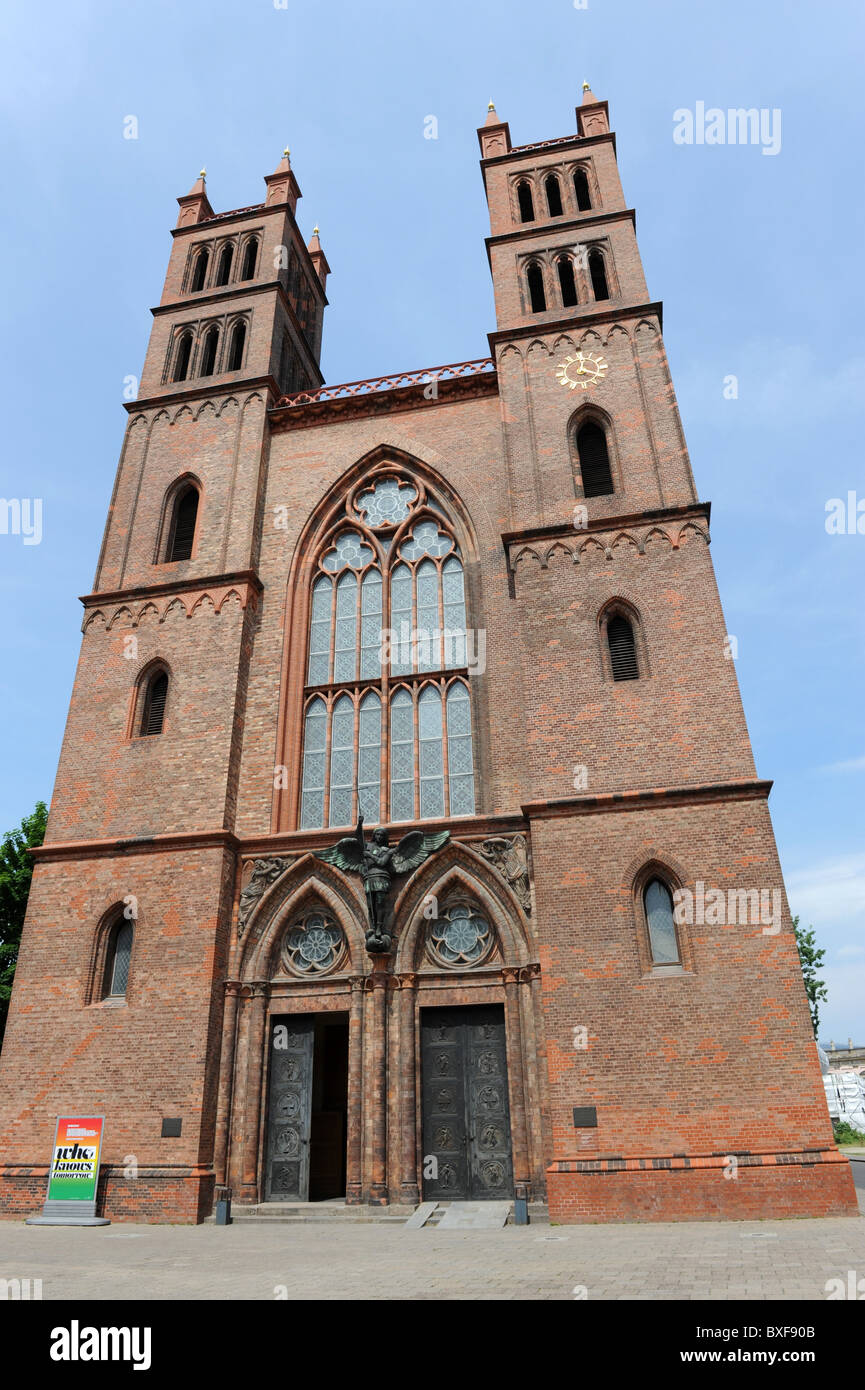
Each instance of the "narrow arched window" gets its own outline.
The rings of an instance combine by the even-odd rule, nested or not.
[[[526,181],[522,181],[518,184],[517,191],[518,200],[521,222],[529,222],[534,220],[535,216],[532,190],[530,184]]]
[[[202,247],[197,253],[194,263],[190,286],[190,292],[195,292],[201,290],[205,284],[209,262],[209,252],[206,247]]]
[[[215,369],[219,335],[219,328],[213,324],[207,331],[204,337],[200,370],[200,376],[205,377],[212,375]]]
[[[557,260],[557,267],[562,303],[565,307],[578,305],[578,298],[573,263],[569,257],[563,256]]]
[[[133,938],[133,925],[131,921],[121,917],[110,929],[107,940],[102,994],[102,998],[123,998],[127,993]]]
[[[258,242],[256,238],[250,238],[247,242],[245,247],[241,278],[244,281],[254,278],[255,274],[258,248]]]
[[[613,494],[614,489],[605,431],[595,421],[587,421],[578,430],[576,442],[584,496],[593,497]]]
[[[173,376],[173,381],[178,382],[186,380],[189,370],[193,339],[191,332],[185,331],[178,338],[175,354],[175,362]]]
[[[246,334],[246,326],[243,322],[239,322],[234,327],[231,335],[228,366],[227,370],[232,371],[242,368]]]
[[[233,245],[227,244],[220,253],[215,281],[216,285],[220,286],[228,284],[230,279],[233,257]]]
[[[532,312],[540,312],[546,310],[546,299],[542,267],[534,261],[527,269],[527,281]]]
[[[317,559],[311,594],[305,704],[301,828],[352,825],[360,808],[368,824],[469,815],[475,810],[465,577],[458,545],[440,510],[422,507],[420,489],[405,477],[388,471],[354,492],[345,517],[336,524]]]
[[[148,678],[144,692],[139,730],[140,736],[155,736],[161,734],[163,729],[168,687],[168,673],[160,668]]]
[[[594,248],[589,252],[588,259],[589,269],[593,292],[595,300],[605,300],[610,298],[603,254],[599,249]]]
[[[577,169],[574,173],[573,179],[578,211],[585,211],[591,209],[591,199],[587,174],[584,169]]]
[[[174,503],[165,558],[167,562],[186,560],[191,558],[196,528],[199,499],[198,489],[191,484],[177,493]]]
[[[635,680],[639,677],[635,639],[632,624],[623,614],[617,613],[607,622],[607,637],[613,681]]]
[[[643,898],[652,962],[656,965],[679,964],[681,959],[676,929],[672,896],[668,887],[661,879],[653,878],[645,887]]]
[[[544,185],[550,217],[558,217],[563,215],[563,210],[559,180],[555,174],[549,174],[545,180]]]

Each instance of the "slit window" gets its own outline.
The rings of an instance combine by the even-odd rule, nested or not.
[[[200,374],[203,378],[212,375],[215,369],[219,335],[218,329],[215,325],[208,329],[204,339]]]

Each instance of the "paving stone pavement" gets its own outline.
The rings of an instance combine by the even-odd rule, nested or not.
[[[825,1300],[827,1279],[865,1276],[865,1217],[754,1222],[505,1227],[501,1231],[409,1230],[400,1225],[236,1224],[227,1228],[117,1225],[90,1229],[33,1227],[0,1221],[0,1278],[40,1278],[43,1300],[275,1299],[424,1300],[569,1300],[754,1299]]]

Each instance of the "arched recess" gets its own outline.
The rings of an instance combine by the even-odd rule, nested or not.
[[[85,984],[85,1004],[101,1004],[112,1000],[117,1003],[127,1001],[129,989],[128,984],[122,995],[112,995],[106,987],[110,953],[118,931],[125,926],[131,928],[131,951],[127,975],[130,984],[133,978],[132,968],[135,957],[140,916],[140,911],[137,899],[129,898],[112,903],[101,916],[94,933],[87,977]],[[126,915],[134,910],[135,916]]]
[[[287,585],[283,661],[277,741],[277,764],[288,770],[273,794],[272,830],[295,830],[300,820],[300,780],[296,774],[302,750],[304,696],[307,686],[307,647],[316,567],[323,550],[342,529],[355,531],[380,559],[385,558],[381,538],[367,524],[358,503],[375,482],[398,473],[419,492],[412,516],[399,524],[389,535],[390,548],[398,547],[413,525],[422,520],[446,521],[459,549],[464,572],[466,608],[469,628],[483,629],[479,550],[475,529],[463,501],[439,471],[418,456],[382,442],[358,460],[335,481],[314,508],[298,538],[291,561]],[[476,710],[476,811],[480,805],[487,755],[484,741],[487,725],[483,674],[471,680],[471,692]]]
[[[346,955],[335,972],[308,979],[282,976],[283,983],[294,983],[306,992],[317,986],[326,991],[329,981],[365,971],[364,938],[364,908],[359,891],[357,895],[352,892],[347,877],[308,853],[293,864],[263,894],[245,926],[233,972],[235,978],[242,981],[269,981],[279,974],[279,954],[283,932],[294,917],[308,906],[318,904],[332,915],[345,934],[347,948]]]
[[[627,598],[618,595],[608,599],[600,611],[597,618],[600,643],[600,658],[602,674],[605,681],[620,683],[623,677],[614,675],[609,638],[609,625],[615,618],[623,618],[630,626],[633,636],[633,643],[637,669],[636,681],[644,681],[652,677],[648,646],[641,614],[635,604]],[[625,676],[625,681],[629,684],[630,680]]]
[[[195,558],[197,552],[204,498],[204,488],[200,477],[192,472],[188,471],[175,478],[166,490],[163,501],[160,523],[157,533],[153,564],[161,564],[168,563],[172,543],[177,503],[191,488],[197,491],[197,506],[195,510],[195,521],[190,558]]]
[[[426,935],[430,920],[428,915],[430,894],[442,905],[446,904],[449,893],[475,899],[496,933],[500,954],[494,964],[500,968],[525,966],[533,957],[528,921],[514,893],[496,870],[467,844],[452,839],[446,846],[428,859],[402,887],[394,902],[394,921],[399,924],[394,966],[394,972],[411,971],[441,973],[441,969],[426,958]],[[463,971],[453,970],[454,976],[463,975]]]
[[[171,668],[165,658],[158,656],[147,662],[137,674],[131,690],[126,733],[127,740],[142,737],[159,737],[165,729],[165,719],[174,704],[173,676]],[[148,733],[141,725],[147,714],[148,696],[155,682],[161,677],[165,678],[164,688],[160,696],[162,706],[158,732]]]
[[[615,495],[619,500],[625,491],[617,435],[612,418],[607,412],[592,402],[580,406],[571,416],[568,423],[568,443],[571,459],[575,496],[582,498],[586,495],[583,488],[577,439],[583,426],[590,423],[598,426],[604,432],[608,459],[613,488],[613,492],[597,494],[601,497]]]
[[[672,896],[686,888],[685,872],[675,859],[665,854],[651,853],[629,867],[628,873],[637,955],[641,974],[658,976],[693,973],[694,963],[690,924],[686,921],[676,923],[675,928],[679,958],[677,962],[659,963],[653,960],[649,926],[645,906],[645,893],[654,879],[660,880]]]

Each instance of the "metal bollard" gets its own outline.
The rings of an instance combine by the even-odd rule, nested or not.
[[[219,1189],[222,1195],[217,1198],[215,1213],[215,1224],[219,1226],[225,1226],[232,1224],[231,1211],[231,1188]]]

